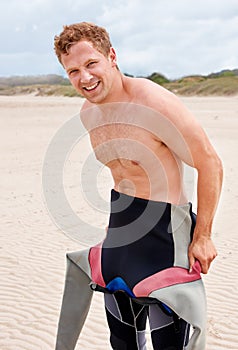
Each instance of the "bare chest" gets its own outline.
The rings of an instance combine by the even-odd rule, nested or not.
[[[153,134],[142,128],[136,126],[117,123],[115,124],[105,125],[96,128],[90,131],[90,139],[97,159],[108,166],[113,163],[118,162],[125,165],[129,165],[140,164],[153,157],[158,150],[159,142],[154,138]]]

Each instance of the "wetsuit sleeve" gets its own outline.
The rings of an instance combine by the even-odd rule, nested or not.
[[[68,254],[67,259],[67,267],[65,285],[60,316],[55,350],[72,350],[74,349],[80,333],[83,326],[88,313],[91,302],[92,294],[93,293],[89,285],[91,280],[87,274],[77,265],[72,261]]]

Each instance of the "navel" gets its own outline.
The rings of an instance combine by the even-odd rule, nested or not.
[[[139,166],[139,161],[131,160],[131,164],[137,166]]]

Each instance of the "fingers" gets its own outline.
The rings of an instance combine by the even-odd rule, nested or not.
[[[217,252],[215,247],[211,239],[198,239],[200,240],[193,241],[190,245],[188,250],[189,266],[189,271],[191,274],[193,266],[196,260],[198,260],[201,266],[201,271],[203,274],[207,274],[209,269],[212,262],[216,257],[217,256]]]
[[[216,258],[217,254],[216,251],[212,256],[206,259],[200,259],[201,268],[201,272],[204,274],[207,274],[210,268],[212,261]]]
[[[206,261],[206,262],[199,263],[201,264],[201,271],[203,274],[207,274],[210,267],[211,261],[210,262]]]
[[[196,257],[196,258],[191,254],[190,253],[189,260],[189,273],[193,272],[192,271],[193,266],[196,260],[198,260],[201,266],[201,271],[203,274],[207,274],[209,270],[210,266],[212,262],[215,258],[217,255],[217,253],[213,255],[212,258]]]
[[[192,255],[189,259],[189,273],[192,273],[193,269],[193,265],[194,265],[196,260],[198,260],[200,264],[201,268],[201,272],[204,274],[207,274],[209,269],[210,265],[207,261],[202,261],[198,259],[195,259]]]
[[[193,266],[195,263],[195,259],[193,255],[190,255],[189,258],[189,273],[191,273],[193,268]]]

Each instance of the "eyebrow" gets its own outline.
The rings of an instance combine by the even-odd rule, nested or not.
[[[68,67],[70,68],[66,69],[67,74],[68,72],[73,70],[78,68],[76,67]]]

